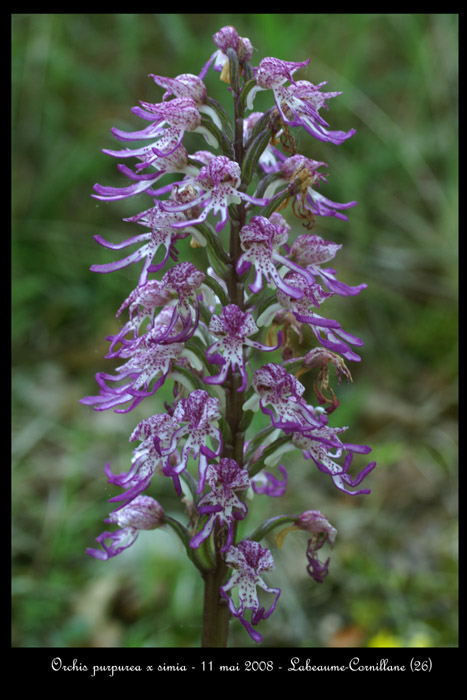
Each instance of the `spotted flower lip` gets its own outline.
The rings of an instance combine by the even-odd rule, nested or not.
[[[206,494],[197,502],[197,510],[200,515],[209,515],[208,519],[201,529],[192,539],[189,545],[193,548],[198,548],[203,541],[211,534],[216,523],[227,528],[226,542],[220,551],[225,552],[233,543],[234,531],[234,522],[243,519],[247,513],[247,507],[235,492],[248,489],[250,482],[247,469],[241,469],[235,460],[228,458],[222,458],[218,464],[211,464],[207,467],[206,476],[206,481],[212,490]]]
[[[255,642],[260,642],[263,637],[252,627],[257,625],[261,620],[269,617],[274,611],[281,592],[279,588],[269,587],[261,577],[262,572],[271,571],[276,567],[270,550],[261,547],[258,542],[250,540],[243,540],[236,546],[232,545],[224,555],[225,563],[235,571],[232,576],[226,584],[220,588],[220,595],[227,600],[231,614],[239,620]],[[268,593],[274,595],[274,599],[268,610],[260,606],[257,591],[258,586]],[[238,586],[238,593],[239,603],[237,608],[232,598],[227,594]],[[251,623],[245,617],[246,611],[251,609]]]
[[[272,89],[276,105],[284,122],[293,126],[301,126],[312,136],[320,141],[329,142],[338,145],[349,138],[356,132],[354,128],[347,132],[339,131],[330,131],[325,127],[329,126],[319,113],[321,106],[327,108],[326,100],[341,94],[337,92],[321,93],[320,88],[327,83],[315,85],[307,81],[294,81],[293,75],[298,69],[308,65],[309,59],[303,62],[290,62],[271,57],[262,59],[256,73],[257,86],[250,92],[248,106],[252,108],[253,99],[256,92],[261,89]],[[288,80],[293,84],[287,86],[283,85]]]
[[[164,475],[172,477],[177,493],[181,493],[179,476],[186,469],[188,458],[191,452],[198,461],[199,480],[198,485],[198,493],[202,492],[205,482],[208,463],[207,458],[214,458],[219,456],[223,445],[221,432],[218,427],[218,421],[221,417],[219,399],[211,397],[205,390],[195,390],[186,399],[181,399],[174,410],[173,417],[177,424],[177,428],[172,432],[168,445],[164,447],[158,435],[154,436],[154,442],[156,449],[161,456],[167,456],[174,453],[183,438],[185,443],[181,449],[181,458],[177,465],[164,464]],[[208,438],[212,438],[218,442],[218,446],[215,451],[207,446]]]
[[[137,538],[140,531],[156,529],[164,524],[164,510],[156,500],[150,497],[141,495],[137,497],[128,504],[112,512],[105,522],[118,524],[121,529],[114,532],[104,532],[96,538],[97,542],[102,545],[103,549],[88,548],[86,553],[97,559],[106,560],[119,554],[133,544]],[[110,544],[105,543],[110,540]]]
[[[349,491],[348,486],[353,487],[358,486],[368,474],[376,467],[376,462],[369,463],[354,479],[348,473],[351,466],[354,454],[368,454],[372,449],[367,446],[340,442],[336,432],[346,430],[327,427],[327,435],[334,435],[335,440],[340,443],[333,454],[324,441],[318,441],[315,436],[305,433],[296,433],[292,435],[292,441],[295,446],[302,450],[303,456],[307,459],[312,459],[320,471],[330,475],[335,486],[341,491],[350,495],[370,494],[369,488],[356,491]],[[337,460],[346,452],[343,465],[339,465]]]
[[[194,225],[203,222],[211,210],[215,215],[220,214],[220,220],[215,227],[216,231],[220,232],[227,222],[229,204],[239,204],[242,200],[258,205],[266,205],[270,200],[266,198],[255,198],[239,190],[241,183],[241,172],[239,164],[224,156],[214,156],[208,164],[202,167],[197,177],[185,179],[184,184],[193,186],[202,192],[191,202],[178,204],[171,202],[161,205],[169,212],[183,211],[199,205],[202,209],[201,214],[197,217],[188,221],[184,224],[174,224],[175,229],[186,225]]]
[[[306,401],[302,398],[305,388],[293,375],[289,374],[285,368],[278,364],[270,363],[253,372],[252,385],[259,398],[259,404],[262,412],[270,416],[272,424],[286,432],[321,431],[323,426],[322,419],[313,407],[307,405]],[[332,439],[330,444],[337,444]],[[268,408],[269,404],[273,408]]]
[[[286,244],[290,228],[284,218],[276,212],[268,219],[262,216],[253,216],[248,224],[242,228],[239,235],[243,252],[239,258],[236,265],[237,273],[241,275],[246,273],[252,264],[256,269],[255,281],[248,286],[253,293],[259,292],[262,288],[262,282],[263,276],[269,283],[274,282],[277,288],[295,298],[299,298],[304,294],[301,288],[291,284],[280,275],[276,265],[283,265],[305,278],[304,282],[313,280],[308,273],[293,261],[280,254],[279,247]]]
[[[209,331],[218,338],[208,349],[206,354],[209,361],[218,364],[222,364],[221,372],[216,376],[207,376],[204,381],[209,384],[223,384],[227,376],[230,367],[234,371],[237,366],[242,378],[242,383],[237,391],[244,391],[248,384],[248,375],[243,354],[243,344],[264,351],[275,351],[281,346],[282,336],[278,337],[278,345],[271,347],[259,342],[251,340],[248,336],[258,333],[258,329],[251,314],[243,311],[235,304],[230,304],[223,308],[219,316],[213,315],[209,325]]]

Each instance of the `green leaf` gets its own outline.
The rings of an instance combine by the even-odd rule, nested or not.
[[[204,282],[217,296],[222,306],[226,306],[230,304],[230,300],[226,293],[222,287],[215,278],[207,276]]]
[[[242,182],[245,184],[249,184],[255,172],[259,159],[266,148],[270,140],[272,132],[268,129],[265,129],[253,139],[246,151],[242,167]]]

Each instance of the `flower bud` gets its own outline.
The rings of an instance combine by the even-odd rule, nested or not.
[[[116,523],[122,528],[132,527],[138,530],[153,530],[163,525],[165,513],[161,505],[154,499],[148,496],[140,495],[134,499],[124,507],[116,511],[112,512],[106,522]]]
[[[324,515],[320,511],[314,510],[304,511],[298,518],[296,522],[298,527],[303,530],[310,533],[317,534],[322,533],[326,534],[330,544],[333,546],[337,534],[337,530],[332,526]]]

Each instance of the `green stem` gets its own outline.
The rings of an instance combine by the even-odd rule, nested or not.
[[[228,640],[228,626],[230,615],[227,603],[220,595],[220,588],[226,580],[228,568],[224,561],[220,550],[224,543],[221,530],[217,526],[214,532],[215,566],[203,575],[204,581],[204,601],[202,647],[226,647]],[[230,458],[236,460],[239,466],[243,466],[243,459],[245,435],[240,426],[243,414],[242,406],[245,401],[245,391],[237,391],[241,385],[241,378],[238,372],[230,372],[230,380],[226,385],[226,410],[225,419],[231,431],[231,440],[223,445],[221,458]],[[236,263],[241,253],[239,232],[246,222],[246,212],[244,202],[232,207],[234,213],[230,218],[230,232],[229,259],[225,281],[228,289],[229,302],[237,305],[240,309],[245,310],[244,285],[236,272]],[[235,112],[234,151],[236,162],[242,167],[244,154],[243,143],[243,118],[244,106],[233,89]],[[243,182],[241,186],[242,191],[246,191],[247,185]],[[234,543],[237,529],[234,525]]]
[[[204,607],[203,616],[202,647],[224,648],[227,647],[228,635],[228,626],[230,615],[227,603],[220,595],[220,588],[223,583],[227,572],[227,568],[217,547],[216,548],[216,567],[203,575],[204,581]]]

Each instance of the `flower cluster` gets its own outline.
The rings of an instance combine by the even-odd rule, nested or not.
[[[368,489],[352,491],[376,465],[372,461],[355,476],[349,474],[354,456],[368,454],[370,447],[341,441],[346,427],[331,426],[328,416],[340,405],[328,379],[330,369],[351,380],[345,361],[358,361],[362,340],[322,313],[322,305],[333,296],[349,297],[359,294],[367,285],[350,286],[338,279],[336,270],[327,266],[342,247],[310,232],[319,217],[343,219],[356,202],[336,203],[320,192],[327,184],[326,164],[298,154],[294,135],[301,131],[326,144],[341,145],[356,132],[332,130],[321,114],[338,92],[323,92],[323,84],[294,78],[309,61],[290,62],[269,57],[252,66],[253,44],[230,26],[213,35],[216,48],[198,74],[185,73],[174,77],[150,76],[163,93],[159,102],[142,102],[131,111],[146,124],[130,132],[112,128],[114,138],[134,145],[103,153],[135,165],[118,164],[118,171],[130,182],[122,187],[94,185],[94,198],[106,202],[148,197],[143,211],[124,220],[144,229],[123,241],[111,242],[96,234],[95,241],[116,255],[90,267],[95,273],[116,273],[135,264],[137,282],[116,313],[121,329],[109,338],[108,358],[119,360],[113,373],[97,372],[98,393],[81,400],[95,410],[127,413],[156,396],[157,410],[136,425],[129,442],[137,442],[128,472],[114,474],[106,464],[107,481],[121,490],[109,500],[120,505],[105,521],[120,526],[115,532],[104,531],[97,539],[102,549],[88,549],[90,556],[107,561],[134,543],[140,531],[166,526],[173,529],[206,582],[223,581],[205,601],[203,643],[213,645],[223,611],[238,619],[255,642],[262,640],[256,626],[274,612],[281,590],[267,584],[262,575],[275,569],[273,554],[259,542],[279,525],[291,528],[309,533],[305,556],[310,577],[321,583],[328,574],[329,558],[323,563],[317,556],[324,544],[334,545],[336,530],[319,510],[276,517],[246,534],[244,525],[254,497],[281,498],[288,486],[288,472],[280,463],[280,477],[269,471],[289,449],[303,455],[344,494],[368,494]],[[189,522],[170,517],[148,492],[163,481],[173,488]],[[234,101],[233,116],[208,94],[207,82],[211,69],[228,85]],[[314,387],[319,405],[312,405],[299,378],[303,372],[315,372]],[[266,113],[253,111],[257,92],[271,92],[271,107]],[[200,149],[190,155],[183,142],[187,133],[200,140]],[[265,414],[271,426],[258,431],[255,412]],[[270,598],[265,606],[258,600],[258,587]],[[263,365],[259,359],[264,352],[272,353]],[[314,346],[305,348],[305,337],[313,338]],[[297,232],[290,219],[305,227]]]

